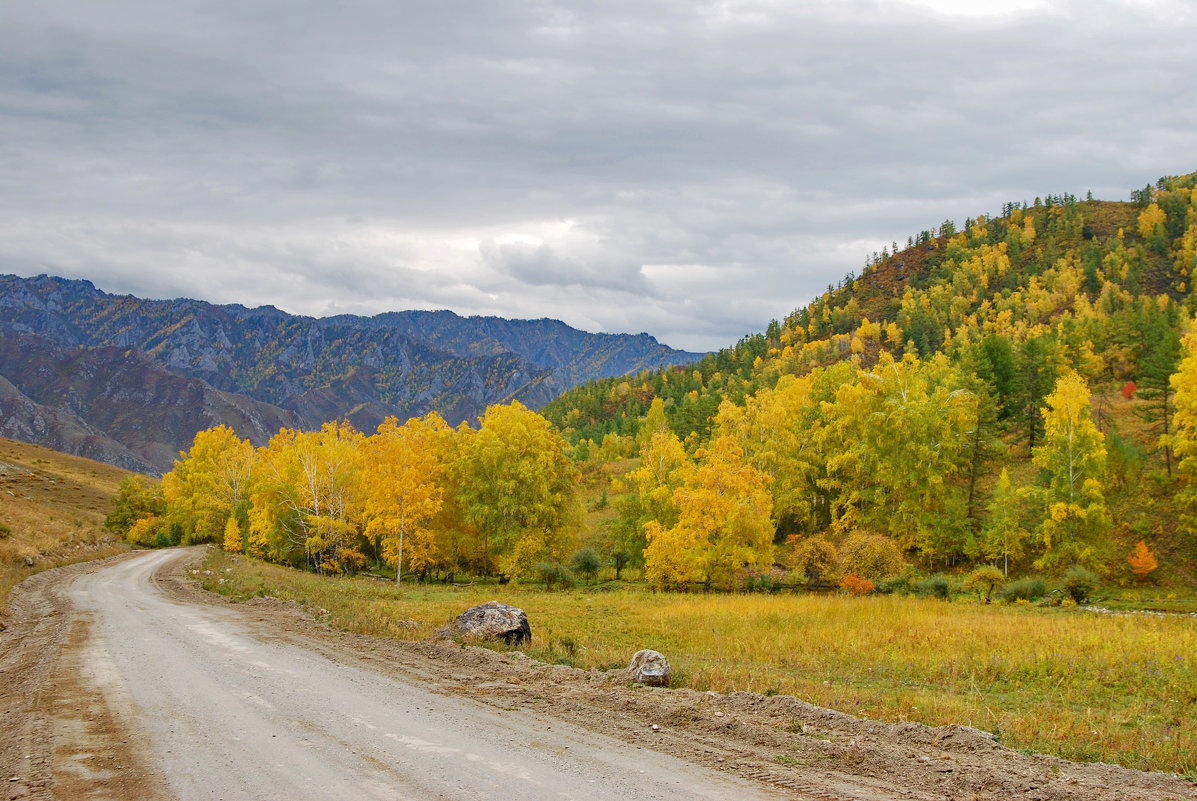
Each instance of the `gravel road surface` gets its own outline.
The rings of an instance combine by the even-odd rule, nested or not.
[[[154,573],[163,563],[181,557],[178,551],[159,551],[77,578],[68,594],[75,608],[91,618],[90,634],[82,645],[83,677],[101,691],[123,725],[141,731],[146,765],[162,777],[171,798],[190,799],[495,799],[766,799],[780,796],[743,781],[559,721],[506,714],[470,700],[447,696],[392,676],[381,676],[287,643],[263,641],[248,629],[235,609],[187,604],[165,597],[155,586]]]

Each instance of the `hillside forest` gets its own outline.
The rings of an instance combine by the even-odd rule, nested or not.
[[[1006,204],[1000,216],[950,221],[886,248],[806,307],[694,365],[590,382],[555,399],[538,414],[517,403],[491,406],[475,425],[448,426],[436,413],[402,422],[391,417],[368,435],[341,421],[312,432],[284,429],[259,449],[223,425],[201,432],[160,484],[134,478],[125,482],[109,525],[144,545],[216,540],[227,549],[332,574],[399,564],[399,577],[469,574],[556,582],[575,572],[634,569],[657,588],[839,587],[858,593],[901,588],[928,574],[959,576],[987,589],[1034,576],[1191,586],[1197,578],[1197,334],[1190,331],[1197,257],[1197,174],[1160,179],[1120,203],[1058,195]]]

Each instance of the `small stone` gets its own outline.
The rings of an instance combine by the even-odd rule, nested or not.
[[[718,711],[714,713],[716,717],[724,717],[724,713],[720,711]]]
[[[652,724],[651,726],[651,730],[655,732],[656,732],[660,731],[660,727],[656,724]]]

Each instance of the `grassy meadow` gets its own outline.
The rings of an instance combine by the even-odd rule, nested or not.
[[[0,439],[0,610],[5,607],[11,588],[30,575],[52,567],[108,556],[126,550],[126,546],[102,525],[118,485],[128,472],[112,466],[7,439]]]
[[[1197,617],[1099,613],[1073,608],[983,605],[979,603],[893,596],[856,597],[804,594],[661,594],[611,583],[551,593],[530,585],[403,585],[368,577],[328,578],[213,551],[205,563],[205,586],[233,597],[269,596],[300,601],[334,628],[402,639],[421,639],[471,605],[496,598],[527,610],[534,632],[528,655],[547,661],[597,668],[625,667],[635,649],[654,648],[666,654],[677,671],[675,685],[707,690],[790,694],[817,704],[876,719],[965,724],[995,732],[1004,744],[1077,760],[1114,762],[1136,768],[1197,775]]]

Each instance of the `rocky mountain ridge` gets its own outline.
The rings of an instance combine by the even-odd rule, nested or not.
[[[390,414],[403,418],[436,410],[453,424],[476,417],[490,404],[516,399],[535,409],[580,382],[696,360],[701,355],[670,349],[648,335],[590,334],[553,320],[510,320],[481,317],[463,318],[451,312],[393,312],[367,318],[347,315],[325,318],[294,316],[270,306],[217,305],[195,300],[151,300],[105,293],[87,281],[41,276],[29,278],[3,274],[0,283],[0,434],[150,472],[166,470],[178,449],[187,446],[196,431],[224,421],[258,444],[283,425],[315,427],[327,420],[346,418],[367,432]]]

